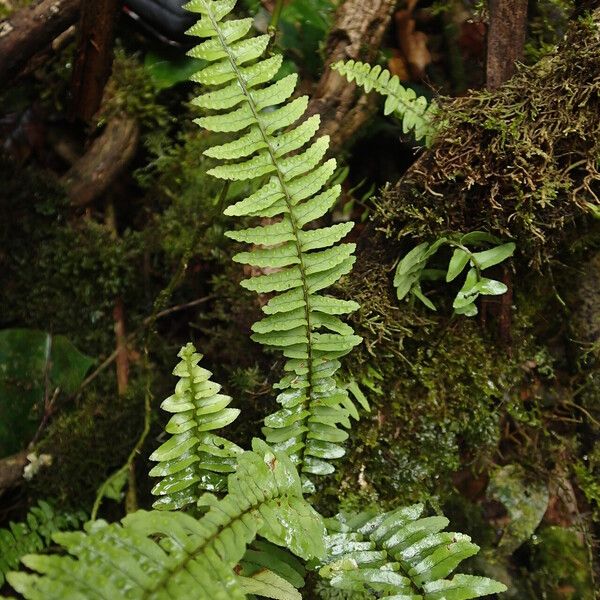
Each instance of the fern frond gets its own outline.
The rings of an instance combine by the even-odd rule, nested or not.
[[[55,534],[54,539],[66,549],[70,556],[27,555],[22,562],[37,574],[9,573],[8,578],[10,585],[29,600],[62,600],[70,598],[149,599],[196,598],[202,600],[242,600],[245,596],[244,587],[233,569],[245,554],[247,545],[259,534],[276,544],[286,546],[301,558],[323,557],[325,532],[321,518],[303,498],[300,479],[294,466],[284,453],[275,453],[262,441],[254,439],[253,450],[239,455],[237,472],[228,477],[228,495],[220,500],[208,493],[200,501],[211,508],[199,521],[181,512],[157,511],[138,511],[129,515],[119,524],[108,524],[102,521],[93,522],[85,532]]]
[[[302,588],[305,583],[304,578],[306,574],[306,570],[300,561],[286,549],[279,547],[264,540],[256,540],[247,551],[239,565],[239,574],[245,576],[254,576],[255,574],[268,569],[292,585],[296,589]]]
[[[161,497],[153,503],[154,508],[172,510],[195,504],[202,491],[222,491],[226,489],[227,475],[235,470],[237,456],[243,451],[239,446],[210,432],[232,423],[239,414],[239,409],[227,408],[231,401],[230,397],[219,393],[221,387],[210,380],[211,372],[197,365],[202,357],[190,342],[177,353],[181,360],[172,373],[180,378],[175,388],[175,393],[164,401],[161,406],[166,411],[173,414],[165,429],[172,436],[152,454],[150,459],[159,463],[150,471],[150,475],[163,478],[153,488],[152,493]]]
[[[424,96],[418,96],[412,88],[406,88],[400,84],[400,80],[396,75],[392,76],[390,72],[378,65],[374,66],[358,61],[350,60],[346,62],[341,61],[332,65],[332,69],[338,72],[350,82],[354,81],[368,93],[373,90],[385,97],[384,114],[388,115],[393,114],[401,120],[404,134],[414,130],[414,134],[417,141],[425,137],[426,146],[430,146],[437,132],[437,128],[432,124],[432,119],[436,112],[438,106],[433,102],[429,103]]]
[[[408,600],[466,600],[505,591],[504,585],[488,578],[461,574],[448,577],[464,559],[477,553],[479,549],[467,535],[443,531],[449,522],[444,516],[422,517],[423,505],[418,504],[381,514],[367,512],[352,516],[342,515],[328,521],[330,534],[327,538],[328,563],[320,569],[320,574],[334,587],[346,590],[376,593],[383,598],[400,598]]]
[[[18,566],[21,557],[29,553],[44,550],[51,542],[52,536],[55,532],[79,528],[87,517],[82,511],[61,513],[56,511],[48,502],[39,501],[38,506],[32,507],[23,522],[11,522],[8,528],[0,530],[0,589],[3,584],[7,573]]]
[[[308,97],[292,98],[297,81],[296,73],[274,81],[282,62],[281,56],[262,58],[269,36],[246,37],[249,27],[247,20],[222,20],[235,6],[234,0],[192,0],[186,7],[201,14],[200,22],[188,32],[208,39],[190,51],[190,55],[205,59],[209,64],[192,78],[211,89],[195,99],[195,104],[212,112],[196,120],[200,126],[212,131],[229,131],[239,134],[233,141],[207,150],[206,155],[226,161],[209,171],[213,176],[227,180],[266,179],[252,195],[227,208],[226,215],[277,220],[254,227],[226,233],[231,239],[256,246],[233,257],[236,262],[269,270],[266,274],[245,279],[241,285],[260,294],[274,294],[263,310],[267,316],[253,326],[253,340],[280,349],[288,360],[285,365],[286,374],[277,386],[282,409],[266,419],[264,433],[268,442],[288,453],[304,474],[324,474],[334,471],[328,460],[340,457],[345,452],[340,444],[348,435],[341,427],[349,427],[349,415],[359,416],[346,390],[336,382],[335,374],[340,365],[338,360],[362,340],[339,317],[358,309],[357,303],[335,299],[324,294],[324,290],[350,272],[354,262],[354,244],[340,242],[352,228],[352,222],[308,230],[308,224],[326,214],[336,202],[341,190],[339,184],[327,189],[327,184],[336,167],[335,159],[324,160],[329,144],[327,135],[313,140],[319,126],[319,116],[302,119],[308,105]]]

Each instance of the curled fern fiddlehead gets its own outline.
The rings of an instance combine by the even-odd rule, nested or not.
[[[323,161],[330,141],[326,135],[312,141],[319,127],[319,115],[301,120],[309,102],[306,96],[291,99],[298,77],[293,74],[274,81],[282,62],[282,56],[262,58],[270,36],[246,37],[251,27],[252,19],[222,20],[235,6],[235,0],[191,0],[186,8],[201,14],[200,20],[188,33],[209,39],[190,51],[191,56],[206,60],[209,64],[191,79],[213,89],[193,100],[196,105],[213,113],[195,120],[200,126],[215,132],[233,132],[238,135],[233,141],[207,150],[206,155],[226,162],[209,171],[213,176],[228,180],[251,180],[261,177],[268,178],[252,195],[226,209],[227,215],[278,219],[271,223],[227,233],[232,239],[254,245],[251,250],[237,254],[233,260],[244,264],[276,271],[243,280],[244,287],[262,294],[275,293],[263,309],[267,316],[253,326],[255,341],[281,349],[287,360],[284,368],[287,373],[277,385],[281,410],[266,418],[264,431],[267,441],[278,449],[285,450],[305,474],[327,474],[334,470],[328,460],[341,457],[345,452],[341,444],[348,435],[340,426],[349,427],[349,416],[359,416],[346,390],[337,384],[335,374],[340,365],[338,360],[362,340],[339,317],[358,309],[356,303],[325,295],[321,292],[350,271],[354,262],[354,244],[340,242],[354,226],[350,222],[314,229],[307,228],[308,224],[326,214],[340,196],[340,186],[326,187],[336,167],[335,159]]]
[[[149,457],[159,463],[150,471],[150,475],[163,478],[153,488],[152,493],[161,497],[153,503],[155,508],[172,510],[182,508],[196,503],[200,491],[223,491],[227,484],[227,475],[235,470],[236,456],[243,451],[237,445],[210,432],[231,423],[239,414],[239,409],[227,408],[231,401],[230,397],[219,393],[221,386],[209,380],[211,372],[197,365],[202,357],[189,342],[177,355],[182,359],[172,373],[180,378],[173,395],[166,399],[161,406],[164,410],[173,414],[165,429],[172,436]]]
[[[396,75],[392,76],[390,72],[378,65],[374,66],[358,61],[350,60],[332,65],[332,69],[337,71],[351,82],[356,81],[367,93],[373,90],[385,97],[384,114],[388,115],[393,114],[401,120],[404,134],[414,130],[415,139],[419,141],[424,137],[426,145],[430,146],[438,130],[438,129],[431,121],[437,110],[437,105],[433,102],[429,104],[425,96],[418,96],[413,89],[402,86],[399,79]]]

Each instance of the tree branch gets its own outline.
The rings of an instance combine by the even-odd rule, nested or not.
[[[77,20],[80,8],[81,0],[43,0],[33,6],[19,11],[0,24],[0,86],[4,85],[19,73],[33,55],[47,46]]]
[[[374,113],[377,108],[377,99],[363,94],[357,97],[355,85],[348,83],[346,79],[329,68],[336,61],[352,59],[370,62],[374,59],[391,20],[392,11],[396,4],[396,0],[347,0],[339,6],[334,19],[334,24],[327,41],[325,53],[327,57],[324,72],[310,101],[308,114],[320,114],[322,118],[321,132],[331,136],[331,149],[333,153],[343,146]]]

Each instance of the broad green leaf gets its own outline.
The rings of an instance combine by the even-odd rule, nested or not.
[[[453,308],[457,309],[462,308],[473,302],[478,297],[479,293],[476,287],[478,280],[476,268],[471,268],[468,272],[464,283],[454,300],[453,304]]]
[[[482,278],[475,286],[478,292],[485,295],[499,295],[503,294],[507,291],[507,287],[504,283],[494,280],[486,278]]]
[[[497,244],[501,244],[501,240],[497,237],[493,235],[486,232],[480,231],[474,231],[463,235],[460,239],[460,244],[465,245],[486,243]]]
[[[415,268],[418,270],[421,264],[426,258],[429,247],[429,243],[423,242],[408,252],[401,260],[397,266],[394,281],[394,286],[398,286],[400,278],[414,272]]]
[[[12,454],[24,448],[30,441],[38,427],[44,411],[44,399],[52,397],[57,389],[64,394],[72,394],[76,392],[95,360],[83,354],[64,336],[51,334],[36,330],[20,329],[7,329],[0,332],[0,457]]]

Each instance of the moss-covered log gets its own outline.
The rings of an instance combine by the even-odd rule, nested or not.
[[[537,267],[557,253],[562,243],[581,234],[581,221],[600,212],[600,175],[597,168],[600,148],[600,12],[596,11],[593,15],[577,20],[563,44],[532,67],[521,67],[515,77],[495,91],[478,91],[444,103],[442,132],[432,150],[423,154],[402,180],[383,195],[376,220],[377,227],[395,236],[431,237],[452,231],[488,230],[516,240],[522,256]]]

